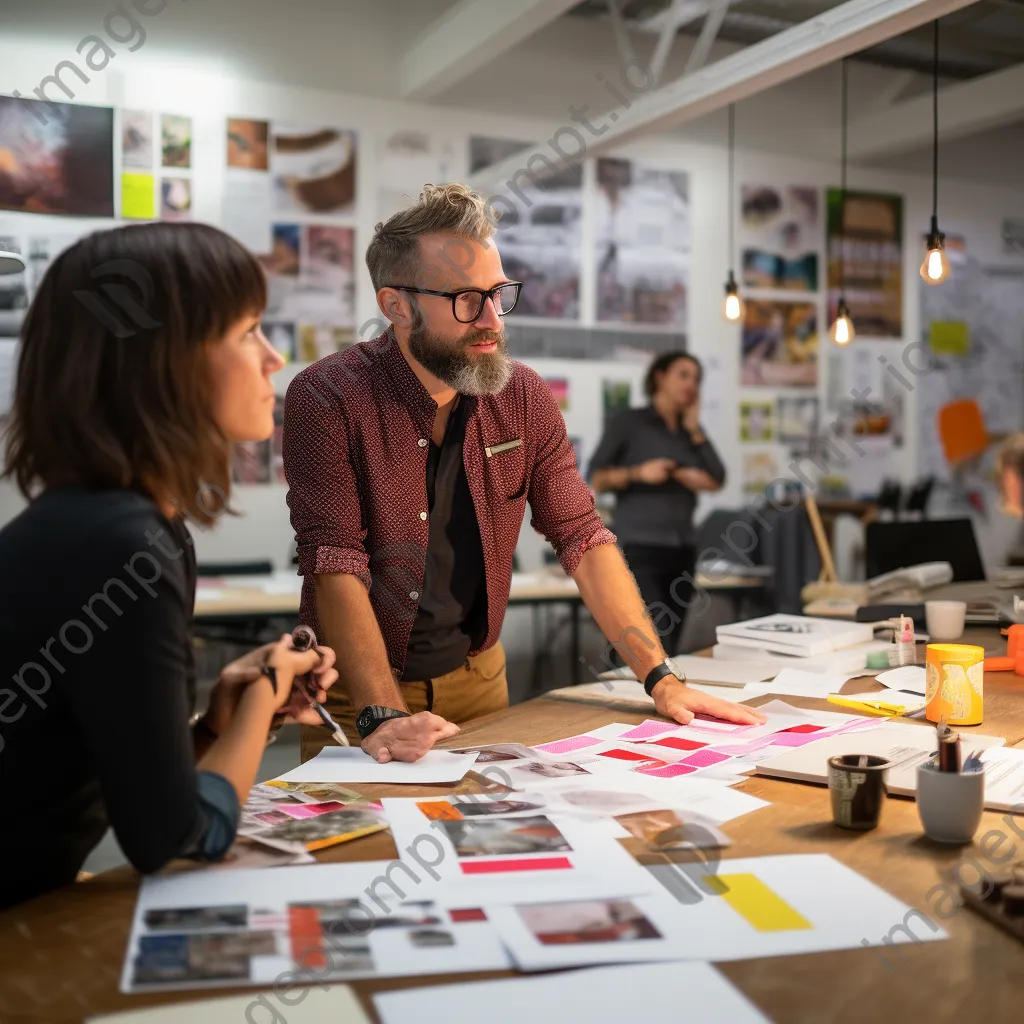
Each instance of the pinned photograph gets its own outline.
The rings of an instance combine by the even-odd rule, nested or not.
[[[565,378],[546,378],[546,382],[550,388],[552,396],[558,405],[559,409],[563,412],[568,411],[570,403],[569,400],[569,381]]]
[[[819,282],[818,254],[821,242],[819,189],[813,187],[756,185],[743,185],[739,241],[741,251],[742,283],[744,287],[813,292],[818,290]]]
[[[541,945],[565,945],[633,941],[662,938],[660,933],[635,904],[627,900],[611,900],[520,906],[516,908],[521,918]]]
[[[191,168],[192,118],[167,114],[161,116],[161,131],[162,167]]]
[[[740,403],[740,436],[742,441],[769,442],[773,440],[774,407],[770,401],[747,401]]]
[[[527,817],[499,818],[489,818],[470,820],[443,820],[441,826],[454,846],[459,857],[564,852],[573,850],[558,828],[544,815]]]
[[[818,338],[817,305],[807,302],[789,302],[750,299],[746,303],[742,334],[742,357],[741,386],[816,386],[818,379]]]
[[[190,219],[192,208],[192,182],[190,178],[163,178],[160,183],[161,201],[160,215],[163,220],[182,221]]]
[[[149,111],[126,111],[121,112],[122,156],[122,164],[125,169],[153,170],[155,156],[154,115]]]
[[[229,118],[227,122],[227,166],[262,171],[268,170],[268,145],[269,127],[268,122],[248,119]]]
[[[262,325],[263,332],[271,346],[288,362],[294,361],[297,355],[296,326],[294,322],[272,322],[264,321]]]
[[[819,407],[819,399],[815,397],[780,397],[778,399],[778,437],[781,442],[806,445],[818,433]]]
[[[349,292],[346,302],[351,306],[354,287],[354,233],[351,228],[326,225],[309,225],[304,227],[305,239],[305,254],[301,269],[304,287],[310,290],[331,293]]]
[[[332,127],[296,128],[274,124],[269,167],[272,171],[275,208],[280,212],[291,214],[300,213],[334,214],[352,211],[355,200],[357,156],[357,136],[354,131]]]

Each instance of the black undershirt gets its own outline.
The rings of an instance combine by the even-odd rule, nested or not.
[[[429,530],[425,572],[416,619],[412,628],[402,680],[407,681],[432,679],[450,672],[464,664],[470,650],[479,646],[485,634],[487,621],[485,570],[479,528],[463,461],[463,446],[467,421],[476,399],[460,397],[450,414],[441,446],[431,442],[427,460],[426,479],[429,519]]]

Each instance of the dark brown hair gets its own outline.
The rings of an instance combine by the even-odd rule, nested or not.
[[[39,487],[71,483],[97,488],[131,488],[176,505],[198,522],[207,526],[228,507],[230,444],[213,419],[212,382],[207,349],[243,317],[261,314],[266,304],[266,283],[259,263],[241,244],[214,227],[198,224],[151,223],[93,233],[62,253],[46,272],[24,321],[4,475],[13,477],[26,498]]]
[[[698,385],[701,381],[703,376],[703,368],[699,359],[690,353],[679,351],[670,351],[659,355],[653,360],[648,369],[644,381],[644,392],[648,398],[653,398],[657,389],[657,376],[665,372],[678,360],[687,359],[696,366]]]

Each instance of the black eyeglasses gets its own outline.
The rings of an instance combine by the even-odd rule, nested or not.
[[[451,299],[454,318],[461,323],[471,323],[477,320],[482,313],[486,299],[490,298],[498,316],[503,316],[514,308],[522,288],[522,282],[511,282],[502,283],[488,291],[477,289],[465,289],[455,292],[446,292],[412,287],[393,285],[387,287],[412,293],[432,295]]]

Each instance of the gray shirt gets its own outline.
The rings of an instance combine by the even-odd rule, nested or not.
[[[710,440],[695,446],[686,429],[671,430],[652,406],[624,411],[609,423],[590,464],[589,477],[602,468],[629,467],[657,458],[670,458],[679,466],[702,469],[721,485],[725,479],[725,469]],[[672,480],[660,485],[632,483],[617,495],[614,529],[620,544],[642,544],[671,547],[695,544],[693,516],[697,495],[681,483]]]

